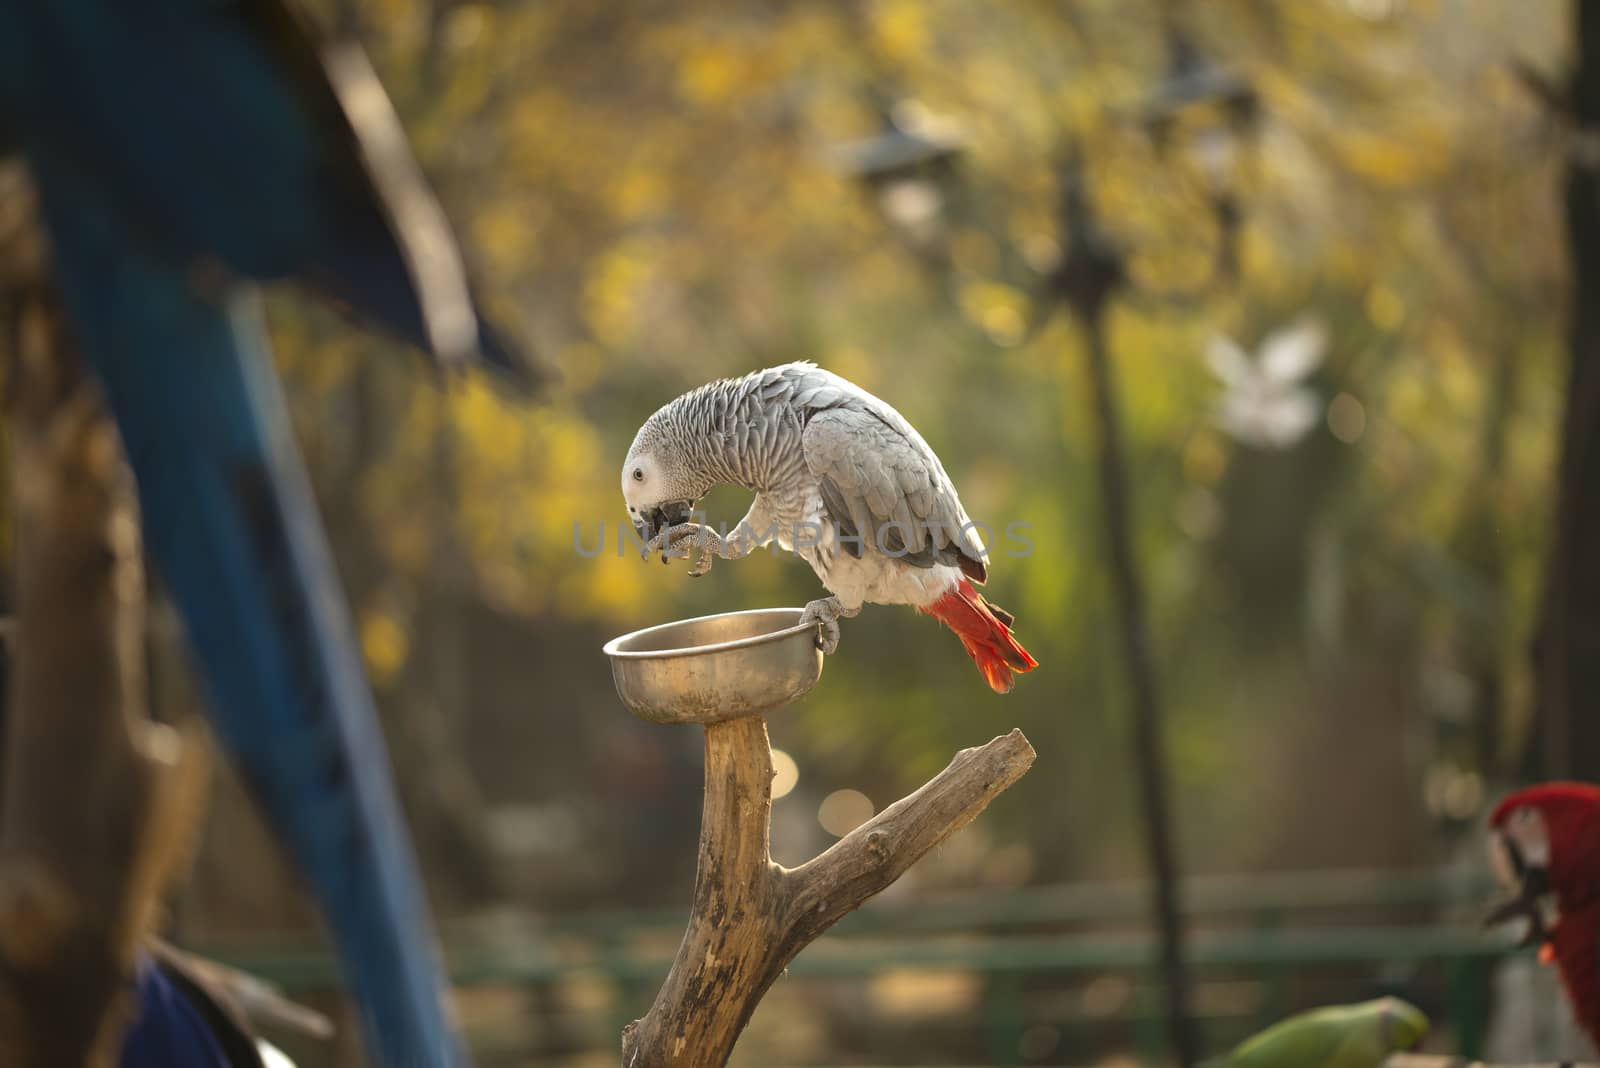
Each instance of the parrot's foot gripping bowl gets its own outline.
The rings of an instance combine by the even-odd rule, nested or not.
[[[685,620],[644,629],[614,639],[603,647],[611,662],[615,684],[623,703],[638,717],[658,723],[712,723],[758,713],[795,701],[816,685],[823,667],[819,624],[800,625],[801,608],[777,608],[726,613]]]

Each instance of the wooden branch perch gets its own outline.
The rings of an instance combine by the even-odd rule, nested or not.
[[[649,1013],[623,1030],[623,1068],[721,1068],[765,991],[795,956],[832,924],[893,882],[921,857],[972,820],[1031,767],[1036,753],[1018,729],[981,747],[960,751],[942,773],[846,836],[819,857],[789,870],[772,862],[769,848],[772,764],[765,721],[758,715],[705,725],[705,796],[695,889],[690,922],[671,970]]]
[[[129,1006],[128,983],[138,942],[149,928],[166,877],[185,854],[204,774],[203,745],[179,745],[177,736],[144,720],[143,587],[136,513],[116,431],[74,359],[45,269],[28,190],[17,168],[0,168],[0,338],[9,376],[16,627],[4,717],[4,758],[0,770],[0,1063],[12,1068],[101,1066],[115,1063]]]

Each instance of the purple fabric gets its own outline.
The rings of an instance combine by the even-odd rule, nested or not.
[[[205,1021],[188,999],[149,959],[142,959],[137,968],[135,1017],[128,1031],[119,1068],[231,1068],[229,1062]]]

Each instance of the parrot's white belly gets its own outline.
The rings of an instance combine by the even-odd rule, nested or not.
[[[769,500],[776,520],[778,545],[806,559],[830,593],[836,596],[847,610],[857,609],[864,603],[909,605],[919,607],[931,604],[951,590],[963,577],[958,567],[940,564],[921,568],[865,546],[859,559],[837,540],[834,522],[825,512],[820,493],[812,492],[797,506],[784,507],[785,502]]]
[[[821,567],[816,559],[809,560],[824,585],[849,610],[864,603],[910,605],[920,607],[932,604],[951,590],[961,578],[959,568],[938,564],[923,568],[877,554],[869,549],[859,559],[846,553],[835,554],[827,568]]]

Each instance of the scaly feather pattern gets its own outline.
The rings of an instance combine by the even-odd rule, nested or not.
[[[774,541],[808,561],[833,597],[810,604],[806,610],[823,624],[824,649],[836,640],[836,618],[854,616],[865,603],[908,604],[950,625],[995,691],[1009,692],[1014,675],[1038,665],[1011,635],[1011,616],[987,603],[972,587],[988,579],[988,551],[937,455],[911,424],[885,401],[809,362],[795,362],[713,382],[684,394],[656,411],[639,430],[624,464],[622,489],[637,526],[648,535],[670,508],[678,515],[716,485],[732,482],[757,494],[744,519],[720,544],[723,555],[737,556]]]

